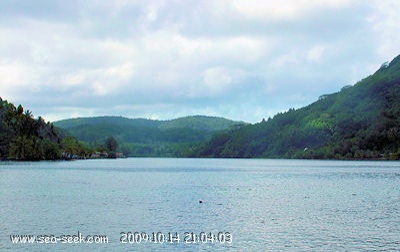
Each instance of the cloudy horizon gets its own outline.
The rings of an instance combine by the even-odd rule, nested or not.
[[[298,108],[314,102],[321,95],[339,91],[343,86],[351,85],[373,73],[386,61],[390,61],[400,53],[400,1],[392,0],[377,1],[343,0],[286,0],[280,1],[262,0],[144,1],[116,0],[111,1],[0,0],[0,97],[16,104],[21,104],[36,116],[42,116],[49,122],[68,118],[107,115],[166,120],[191,115],[217,116],[254,123],[291,108]]]

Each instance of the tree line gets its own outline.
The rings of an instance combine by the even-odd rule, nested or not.
[[[271,158],[299,158],[322,159],[400,159],[400,55],[389,64],[385,64],[372,75],[360,81],[353,86],[346,86],[336,93],[321,96],[319,100],[305,107],[297,109],[292,109],[256,124],[246,126],[216,135],[209,141],[199,147],[194,156],[205,157],[241,157],[252,158],[256,157]]]
[[[45,159],[52,160],[60,158],[60,150],[62,146],[61,138],[59,136],[54,126],[50,123],[46,123],[42,117],[34,119],[31,111],[25,110],[22,105],[14,106],[14,104],[0,98],[0,158],[3,159],[28,160],[41,160]]]
[[[109,151],[112,155],[116,152],[118,144],[115,139],[111,136],[95,148],[89,147],[82,142],[71,136],[65,130],[55,127],[51,122],[46,122],[41,116],[34,118],[31,110],[24,110],[22,105],[15,106],[13,103],[3,100],[0,96],[0,160],[53,160],[90,157],[91,154],[96,151]]]
[[[67,129],[58,128],[40,117],[34,119],[31,112],[20,105],[16,106],[0,98],[0,159],[27,160],[48,160],[74,157],[88,157],[95,151],[109,151],[112,156],[118,151],[130,156],[207,157],[263,158],[355,159],[400,159],[400,55],[389,64],[384,65],[372,75],[351,86],[346,86],[336,93],[321,96],[317,101],[303,108],[289,110],[255,124],[231,124],[227,130],[215,131],[204,130],[210,126],[198,127],[205,118],[195,117],[170,123],[163,130],[158,127],[161,122],[146,120],[131,121],[123,118],[93,118],[91,123],[80,123]],[[211,129],[217,125],[214,118]],[[117,133],[115,137],[110,136],[113,132]]]

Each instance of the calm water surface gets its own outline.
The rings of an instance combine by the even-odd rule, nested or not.
[[[78,251],[82,250],[105,251],[295,251],[331,251],[400,250],[400,162],[311,161],[299,160],[248,160],[226,159],[133,159],[90,160],[67,162],[0,162],[0,251]],[[79,232],[83,235],[107,235],[109,244],[13,244],[10,240],[10,235],[75,235]],[[149,242],[126,244],[120,242],[121,232],[146,232],[179,233],[181,242],[157,244]],[[232,236],[232,243],[184,243],[184,232],[202,233],[229,232]]]

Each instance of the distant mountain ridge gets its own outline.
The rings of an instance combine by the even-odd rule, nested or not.
[[[256,157],[279,158],[307,158],[330,159],[352,159],[381,158],[400,159],[400,54],[389,63],[385,63],[372,75],[360,81],[353,86],[346,86],[339,92],[332,94],[320,96],[319,100],[305,107],[298,109],[291,109],[284,113],[279,113],[272,118],[253,125],[248,125],[231,131],[218,134],[205,144],[200,147],[196,152],[199,157],[241,157],[252,158]]]
[[[34,119],[31,112],[0,98],[0,159],[25,160],[61,159],[73,156],[84,158],[95,152],[110,150],[115,153],[121,151],[127,156],[188,157],[271,158],[359,159],[400,159],[400,54],[389,63],[384,63],[376,72],[352,86],[345,86],[338,92],[321,96],[313,103],[300,109],[292,109],[256,124],[248,124],[218,117],[202,116],[191,116],[165,121],[138,118],[134,119],[112,116],[107,116],[61,120],[53,124],[45,122],[41,117]]]
[[[134,126],[141,127],[158,128],[163,130],[181,128],[188,128],[197,130],[214,131],[225,130],[234,125],[240,124],[244,124],[246,123],[231,120],[220,117],[206,116],[196,115],[194,116],[189,116],[168,120],[156,120],[140,118],[130,118],[119,116],[107,116],[89,117],[85,117],[66,119],[54,122],[55,125],[64,129],[68,129],[84,125],[89,125],[106,124],[124,126]]]
[[[122,125],[130,125],[150,127],[157,127],[160,121],[147,119],[139,118],[132,119],[120,116],[99,116],[97,117],[81,117],[61,120],[59,121],[55,121],[54,124],[59,127],[64,129],[76,127],[82,125],[93,125],[102,124],[107,123],[105,124]]]
[[[184,156],[193,155],[193,150],[192,146],[208,140],[216,133],[222,131],[227,130],[238,125],[243,125],[246,123],[234,121],[219,117],[203,116],[190,116],[169,120],[154,120],[139,118],[132,119],[123,117],[113,116],[102,116],[98,117],[92,117],[68,119],[54,122],[54,125],[67,131],[69,134],[92,147],[96,147],[105,141],[109,136],[113,136],[118,142],[125,155],[130,156]]]

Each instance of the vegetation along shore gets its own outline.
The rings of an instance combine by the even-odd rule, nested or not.
[[[389,62],[385,63],[373,74],[353,85],[344,86],[340,91],[332,94],[321,95],[319,99],[310,105],[297,109],[291,109],[255,124],[251,124],[210,116],[190,116],[167,121],[109,116],[68,119],[52,123],[46,122],[42,117],[34,118],[32,112],[0,98],[0,160],[50,160],[84,158],[157,157],[200,157],[223,158],[295,158],[318,159],[400,159],[400,55]]]

